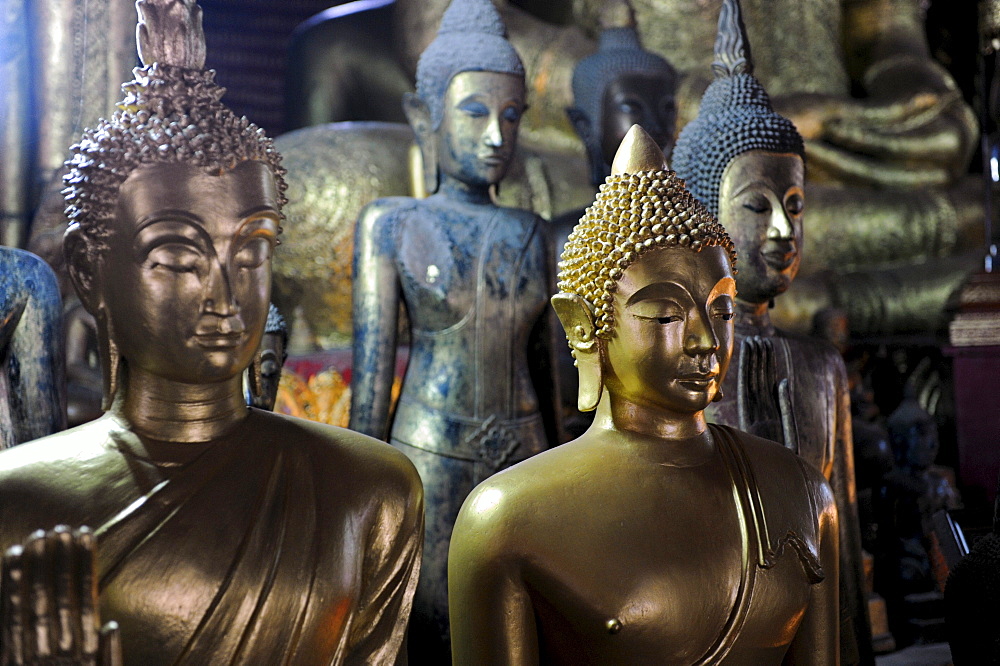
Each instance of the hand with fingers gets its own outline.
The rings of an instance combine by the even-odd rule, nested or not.
[[[742,340],[740,353],[737,395],[740,430],[784,444],[786,448],[798,453],[798,436],[791,404],[789,380],[785,378],[778,380],[775,365],[774,343],[770,337],[748,336]]]
[[[95,575],[95,543],[93,533],[86,527],[71,531],[67,526],[59,526],[47,532],[39,529],[24,544],[11,547],[3,557],[0,585],[0,666],[121,666],[123,662],[117,624],[109,621],[100,631],[97,589]]]

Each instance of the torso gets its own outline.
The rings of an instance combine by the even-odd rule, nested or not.
[[[272,663],[287,656],[291,663],[340,663],[372,573],[365,570],[365,545],[384,508],[405,512],[405,504],[420,496],[414,472],[410,496],[397,485],[408,466],[391,448],[350,432],[338,442],[332,428],[294,425],[295,420],[255,410],[235,431],[213,444],[172,445],[199,447],[195,462],[181,466],[152,464],[141,439],[108,417],[0,455],[0,539],[4,548],[23,540],[32,530],[62,524],[90,527],[96,531],[102,619],[119,621],[126,662],[169,665],[179,660]],[[358,447],[377,446],[366,454]],[[406,540],[411,534],[389,536]]]
[[[751,504],[735,502],[730,468],[721,452],[699,467],[674,468],[624,451],[599,456],[600,445],[577,441],[545,454],[549,469],[562,468],[567,482],[546,486],[547,507],[532,511],[534,497],[525,498],[531,523],[523,574],[535,610],[542,663],[779,664],[794,634],[809,599],[810,579],[791,547],[766,569],[758,566],[757,537]],[[776,460],[790,482],[783,490],[785,497],[761,487],[771,551],[792,525],[816,548],[816,519],[804,476],[795,459],[770,444],[738,433],[753,457],[760,476]],[[567,505],[563,497],[581,497],[565,486],[586,481],[585,506]],[[509,471],[551,480],[547,473],[531,474],[537,458]]]
[[[406,444],[443,452],[475,436],[486,422],[511,430],[511,438],[521,441],[518,460],[544,448],[544,432],[528,364],[529,337],[547,311],[551,287],[544,234],[539,218],[526,211],[458,203],[436,196],[394,210],[396,264],[410,324],[411,351],[391,437]]]

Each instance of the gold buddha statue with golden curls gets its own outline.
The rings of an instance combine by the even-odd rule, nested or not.
[[[722,227],[667,169],[660,148],[636,126],[621,145],[610,176],[568,241],[560,267],[560,293],[552,298],[580,370],[579,408],[598,411],[593,424],[582,437],[504,470],[477,487],[459,513],[450,551],[449,586],[453,653],[455,664],[774,664],[838,664],[838,518],[831,490],[819,472],[779,444],[705,421],[704,410],[719,394],[732,353],[735,306],[734,245]]]
[[[96,421],[0,453],[0,548],[20,544],[39,528],[90,526],[97,554],[93,586],[102,620],[117,620],[125,662],[139,664],[212,663],[298,664],[391,663],[400,656],[418,574],[422,540],[423,498],[418,472],[400,451],[360,434],[248,407],[242,389],[243,374],[260,346],[268,313],[272,256],[281,228],[284,183],[280,157],[262,130],[225,108],[213,72],[204,70],[205,48],[200,9],[194,0],[139,0],[138,47],[142,61],[115,115],[84,134],[68,161],[66,259],[76,292],[98,324],[107,414]],[[26,612],[5,617],[4,647],[41,644],[38,637],[55,636],[47,610],[66,608],[66,617],[93,618],[80,594],[62,594],[85,568],[66,565],[46,579],[56,584],[5,588],[3,608],[20,605]],[[21,553],[22,581],[45,580],[36,573],[60,558],[66,543],[55,536],[30,540]],[[52,657],[65,657],[62,644],[46,648]],[[30,649],[19,663],[65,663],[32,660]]]

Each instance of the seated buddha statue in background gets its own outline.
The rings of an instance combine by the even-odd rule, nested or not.
[[[356,227],[353,288],[353,347],[351,428],[388,441],[408,455],[419,471],[427,493],[425,547],[410,636],[410,653],[430,662],[448,660],[447,555],[454,520],[465,497],[483,478],[558,443],[557,412],[558,396],[553,379],[551,334],[556,325],[546,303],[554,287],[554,269],[545,222],[529,211],[495,205],[490,195],[504,177],[514,152],[525,96],[522,62],[506,38],[504,25],[489,0],[454,0],[442,19],[440,31],[421,58],[417,74],[417,93],[406,97],[405,108],[423,154],[429,198],[396,197],[377,200],[363,210]],[[400,303],[405,305],[410,335],[409,359],[394,416],[390,418],[391,394],[396,364]]]
[[[724,225],[733,239],[741,260],[736,280],[734,364],[743,371],[730,373],[722,384],[721,398],[706,409],[706,418],[782,442],[822,472],[833,488],[840,516],[842,639],[844,663],[855,663],[860,653],[871,659],[863,594],[860,531],[857,515],[849,391],[845,364],[835,347],[811,337],[785,332],[771,324],[768,307],[791,286],[803,257],[804,168],[802,139],[792,123],[772,110],[767,92],[754,75],[749,43],[743,28],[739,0],[725,0],[720,14],[715,62],[711,66],[717,78],[706,91],[698,116],[680,132],[672,164],[693,195]],[[795,432],[786,432],[781,423],[794,421]],[[779,409],[756,409],[767,400]]]
[[[831,490],[819,471],[777,443],[705,421],[704,410],[720,392],[732,352],[736,286],[733,276],[734,246],[723,228],[666,168],[661,150],[640,128],[633,129],[619,151],[610,176],[568,241],[560,268],[559,292],[552,300],[576,357],[580,374],[579,408],[598,411],[593,424],[582,437],[504,470],[478,486],[463,506],[452,541],[449,575],[453,651],[456,664],[838,664],[838,517]]]
[[[262,131],[224,106],[212,71],[203,70],[205,51],[200,9],[193,0],[140,0],[137,36],[142,63],[115,115],[84,134],[68,162],[66,255],[69,272],[82,303],[95,318],[101,343],[106,415],[96,421],[0,453],[0,546],[6,549],[40,528],[90,526],[96,543],[96,587],[102,619],[117,621],[126,664],[216,663],[299,664],[392,663],[400,654],[419,565],[423,515],[421,481],[407,458],[389,446],[356,433],[247,407],[242,389],[242,375],[260,345],[269,306],[271,256],[281,228],[284,183],[280,157]],[[38,629],[29,622],[3,628],[5,637]],[[73,570],[64,570],[56,581],[72,579]]]

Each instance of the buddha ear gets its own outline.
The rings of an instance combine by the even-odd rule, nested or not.
[[[97,285],[98,281],[97,267],[87,242],[83,229],[76,225],[72,225],[65,233],[63,239],[63,250],[66,267],[77,294],[84,307],[91,315],[95,315],[101,304],[101,298],[100,290]]]
[[[434,194],[438,188],[438,163],[430,110],[426,102],[414,93],[405,93],[403,100],[403,106],[404,112],[414,133],[421,152],[424,187],[427,194]]]
[[[63,248],[67,269],[79,298],[87,312],[93,316],[96,322],[100,361],[102,368],[102,408],[105,412],[110,409],[120,384],[121,357],[115,342],[113,327],[105,306],[100,273],[100,258],[95,258],[89,246],[83,230],[77,225],[73,225],[64,233]]]
[[[597,407],[603,392],[603,382],[601,358],[601,343],[597,337],[592,313],[587,301],[577,294],[559,293],[550,298],[552,305],[563,327],[572,350],[579,375],[578,408],[582,412],[591,411]]]

